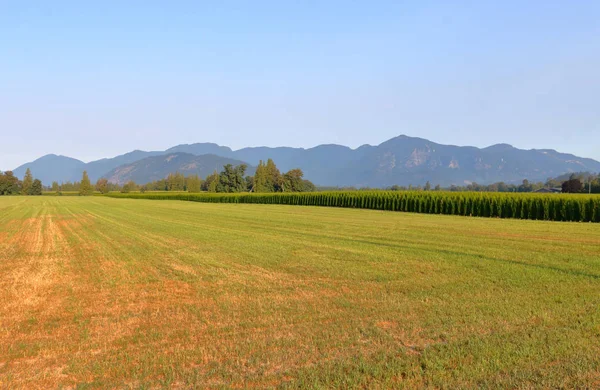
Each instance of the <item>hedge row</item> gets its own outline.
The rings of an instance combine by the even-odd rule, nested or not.
[[[125,194],[111,193],[106,196],[120,198],[180,200],[216,203],[247,203],[301,205],[355,208],[437,214],[558,221],[600,222],[600,196],[553,194],[516,194],[512,193],[438,192],[425,191],[413,192],[383,191],[354,191],[348,192],[282,193],[266,193],[256,194],[252,193],[234,194],[212,193],[129,193]]]

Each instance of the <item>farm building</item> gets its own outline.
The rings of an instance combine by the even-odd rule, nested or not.
[[[562,193],[562,188],[561,188],[555,187],[557,188],[542,188],[533,192],[537,193]]]

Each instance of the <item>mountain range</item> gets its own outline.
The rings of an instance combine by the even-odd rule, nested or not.
[[[262,160],[273,159],[282,172],[295,168],[302,168],[306,178],[318,185],[327,186],[385,187],[392,185],[422,185],[427,181],[444,186],[466,184],[473,182],[484,184],[496,182],[517,183],[525,179],[536,182],[571,172],[589,171],[600,172],[600,162],[551,150],[522,150],[507,144],[499,144],[484,148],[465,146],[443,145],[425,139],[401,135],[375,146],[364,145],[355,149],[340,145],[328,144],[306,149],[287,147],[250,147],[237,150],[211,143],[182,144],[162,151],[133,151],[126,154],[87,163],[66,156],[48,155],[14,169],[15,175],[22,178],[27,168],[47,186],[53,181],[63,182],[80,180],[83,169],[87,171],[92,182],[104,176],[112,182],[121,184],[129,180],[143,183],[163,178],[170,173],[177,171],[187,174],[198,174],[204,177],[226,164],[238,164],[245,162],[249,167],[248,173],[252,174],[254,167]]]

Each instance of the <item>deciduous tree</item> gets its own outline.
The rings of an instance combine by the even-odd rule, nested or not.
[[[21,181],[14,175],[12,171],[5,171],[4,174],[0,174],[0,195],[15,195],[21,193]]]
[[[223,171],[219,174],[219,178],[216,191],[219,192],[236,193],[245,191],[246,187],[246,182],[244,178],[244,175],[247,168],[246,164],[241,164],[235,167],[230,164],[225,164]]]
[[[202,181],[198,175],[191,175],[187,177],[186,182],[186,187],[188,192],[193,193],[198,193],[201,191],[201,187]]]
[[[562,184],[562,192],[565,193],[578,193],[582,192],[583,188],[583,185],[581,181],[577,178],[571,178],[570,180],[566,181]]]
[[[304,192],[305,186],[303,180],[303,173],[301,169],[292,169],[283,175],[283,182],[281,188],[282,192]]]
[[[128,193],[132,191],[136,191],[137,189],[137,185],[132,179],[122,186],[121,191],[123,193]]]
[[[211,192],[217,192],[217,187],[219,179],[219,173],[215,170],[212,174],[207,176],[205,180],[202,184],[202,188],[204,191]]]
[[[109,189],[108,180],[104,178],[102,178],[97,180],[96,185],[95,187],[97,191],[103,194],[105,194],[109,192]]]

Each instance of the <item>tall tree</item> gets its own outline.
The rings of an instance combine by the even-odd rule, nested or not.
[[[60,190],[60,189],[59,185],[57,181],[53,181],[52,183],[52,187],[51,188],[53,192],[59,192]]]
[[[31,195],[31,188],[33,183],[33,179],[31,171],[28,167],[27,169],[24,178],[22,182],[22,191],[23,195]]]
[[[22,184],[20,180],[15,176],[12,171],[5,171],[3,175],[0,173],[0,195],[15,195],[20,193]]]
[[[252,176],[246,176],[245,180],[246,182],[246,189],[248,192],[252,192],[254,188],[254,177]]]
[[[188,192],[193,193],[199,193],[201,190],[201,186],[202,182],[198,175],[191,175],[187,177],[186,182],[186,187]]]
[[[268,159],[266,164],[261,160],[255,172],[253,187],[252,191],[257,193],[272,192],[278,192],[283,190],[284,178],[272,159]]]
[[[283,192],[304,192],[303,171],[300,169],[292,169],[283,175],[283,182],[281,188]]]
[[[268,192],[272,192],[272,187],[270,190],[267,185],[267,176],[266,167],[263,161],[260,160],[254,175],[252,191],[258,193]]]
[[[246,188],[246,182],[244,176],[247,167],[245,164],[241,164],[235,167],[230,164],[225,164],[223,171],[219,174],[219,178],[217,186],[217,192],[235,193],[239,192],[243,192]]]
[[[178,172],[174,173],[172,173],[168,175],[167,179],[168,187],[168,191],[184,191],[185,189],[185,179],[184,175]]]
[[[43,187],[41,182],[39,179],[35,179],[32,184],[30,191],[30,195],[42,195],[42,187]]]
[[[81,182],[79,186],[79,194],[83,196],[86,196],[93,195],[93,188],[90,181],[87,171],[83,171],[82,178]]]
[[[218,191],[217,190],[219,182],[219,173],[215,170],[213,174],[208,176],[203,184],[203,188],[208,192],[209,192],[213,193]]]
[[[266,192],[278,192],[282,190],[282,178],[281,174],[279,170],[272,159],[268,159],[266,166],[266,173],[267,181],[266,185],[269,191]]]

